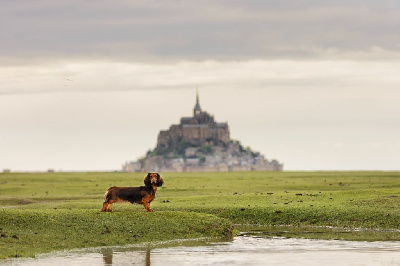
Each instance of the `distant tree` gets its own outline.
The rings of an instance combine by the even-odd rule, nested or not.
[[[176,152],[181,155],[184,155],[185,153],[186,148],[190,147],[190,144],[187,142],[182,140],[178,142],[176,148]]]
[[[204,145],[200,147],[199,150],[201,152],[205,154],[212,154],[213,152],[213,147],[210,145]]]
[[[241,152],[245,151],[245,150],[242,145],[238,142],[239,148],[240,153]]]

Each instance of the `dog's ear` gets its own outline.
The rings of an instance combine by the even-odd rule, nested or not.
[[[150,173],[148,173],[144,178],[144,183],[146,187],[151,187]]]
[[[164,181],[164,179],[159,175],[161,174],[157,173],[157,181],[156,185],[157,187],[161,187],[163,185]]]

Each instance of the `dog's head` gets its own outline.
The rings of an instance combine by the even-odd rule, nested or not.
[[[164,181],[162,177],[161,177],[159,173],[155,173],[151,172],[147,174],[144,179],[144,183],[146,187],[153,187],[151,186],[156,185],[157,187],[161,187],[163,185]]]

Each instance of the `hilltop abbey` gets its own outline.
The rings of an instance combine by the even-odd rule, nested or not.
[[[188,144],[191,146],[200,146],[204,144],[209,145],[228,144],[230,140],[229,128],[227,123],[219,123],[215,122],[214,117],[205,112],[202,111],[199,102],[199,98],[197,93],[196,100],[196,104],[193,111],[193,117],[185,117],[181,118],[181,123],[178,125],[172,125],[169,130],[159,132],[158,141],[156,149],[157,151],[170,150],[176,148],[178,144],[183,142]]]
[[[228,123],[217,123],[213,116],[202,110],[199,103],[199,96],[197,91],[195,108],[192,117],[181,117],[179,125],[171,125],[169,130],[163,130],[159,132],[157,144],[155,149],[147,153],[145,157],[135,162],[127,162],[122,167],[122,171],[129,172],[142,171],[140,172],[154,171],[193,172],[232,171],[283,171],[283,165],[276,160],[270,160],[266,159],[259,152],[255,152],[248,148],[243,148],[239,141],[234,141],[230,139],[230,133]]]

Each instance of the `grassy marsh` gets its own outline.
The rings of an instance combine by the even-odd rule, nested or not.
[[[109,186],[138,186],[143,184],[144,173],[0,173],[0,258],[20,256],[24,257],[54,250],[110,245],[120,245],[185,238],[225,236],[230,235],[233,224],[291,225],[296,226],[331,226],[343,228],[361,228],[395,230],[391,239],[399,239],[400,215],[400,172],[231,172],[227,173],[162,173],[166,183],[157,191],[157,197],[152,204],[155,213],[146,213],[142,205],[116,204],[112,213],[100,213],[104,192]]]

